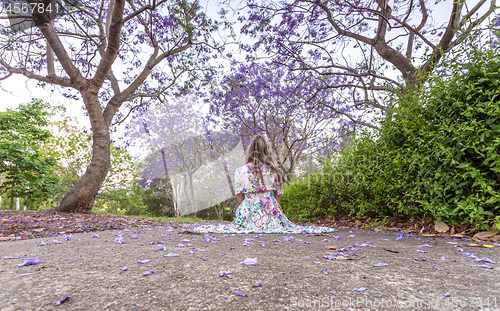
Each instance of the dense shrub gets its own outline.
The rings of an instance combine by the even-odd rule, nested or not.
[[[500,74],[499,49],[485,49],[469,50],[468,52],[441,64],[441,70],[428,77],[425,84],[416,90],[411,90],[398,98],[398,108],[386,115],[379,133],[365,133],[357,137],[340,157],[323,162],[323,172],[313,174],[286,187],[282,206],[291,219],[314,219],[348,213],[353,216],[393,216],[412,217],[433,216],[440,220],[455,224],[475,222],[486,228],[491,221],[499,223],[500,190]]]

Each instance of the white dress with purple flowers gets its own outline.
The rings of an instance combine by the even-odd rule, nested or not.
[[[283,234],[298,233],[323,233],[332,232],[336,230],[326,227],[306,226],[296,225],[288,220],[274,196],[275,192],[280,195],[284,192],[279,184],[276,173],[270,171],[270,167],[266,165],[262,165],[263,184],[258,175],[252,170],[252,164],[247,164],[236,169],[235,178],[235,192],[244,194],[245,198],[236,210],[236,216],[233,222],[228,224],[210,225],[202,225],[195,228],[194,231],[202,233],[279,233]]]

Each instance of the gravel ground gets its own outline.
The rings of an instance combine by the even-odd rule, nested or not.
[[[499,262],[499,247],[489,248],[464,246],[471,242],[441,238],[426,238],[394,232],[378,232],[370,230],[342,229],[330,236],[296,235],[292,237],[281,235],[233,235],[211,234],[212,239],[206,243],[205,235],[179,234],[193,225],[186,224],[175,227],[157,227],[146,229],[129,229],[98,232],[99,238],[92,238],[91,233],[73,234],[68,242],[60,235],[61,244],[54,244],[54,238],[41,238],[0,243],[0,310],[275,310],[479,310],[500,310],[500,282],[497,264],[477,262],[463,253]],[[25,259],[41,257],[37,265],[19,266]],[[246,258],[257,258],[257,266],[240,265]],[[345,253],[350,260],[327,260],[328,253],[340,259]],[[72,297],[58,307],[54,304],[65,296]],[[231,278],[219,276],[220,271],[232,271]],[[115,242],[120,232],[123,236],[124,245]],[[2,259],[7,256],[25,256],[18,259]],[[487,265],[493,269],[475,267],[470,265]],[[136,262],[145,258],[151,261],[144,264]],[[164,257],[170,253],[177,253],[179,257]],[[332,250],[324,249],[328,245],[336,245]],[[166,250],[156,251],[161,244]],[[41,241],[51,245],[38,246]],[[387,266],[373,267],[384,262]],[[236,291],[242,292],[245,296],[236,295]],[[367,288],[360,292],[353,291],[360,288]],[[147,271],[154,271],[149,275],[143,275]],[[443,256],[450,261],[439,260]],[[138,239],[129,239],[134,234]]]

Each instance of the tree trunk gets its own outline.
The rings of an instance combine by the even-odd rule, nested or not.
[[[110,158],[110,139],[109,126],[104,119],[97,94],[92,94],[90,92],[81,92],[91,123],[93,135],[93,153],[91,161],[84,174],[72,189],[66,194],[61,203],[55,210],[59,212],[80,213],[91,213],[95,198],[105,180],[110,168],[111,163]]]
[[[11,196],[10,205],[9,209],[12,210],[14,209],[14,198],[12,197]]]

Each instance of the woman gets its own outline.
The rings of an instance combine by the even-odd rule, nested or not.
[[[268,141],[264,136],[256,135],[251,141],[248,146],[246,159],[247,164],[236,169],[235,178],[235,191],[237,199],[240,204],[236,211],[236,216],[233,222],[229,224],[213,225],[203,225],[195,228],[194,231],[206,233],[208,232],[221,233],[281,233],[285,234],[306,232],[311,233],[323,233],[335,231],[334,229],[324,227],[304,226],[296,225],[290,222],[284,214],[279,204],[283,190],[283,178],[280,169],[277,167],[272,150]]]

